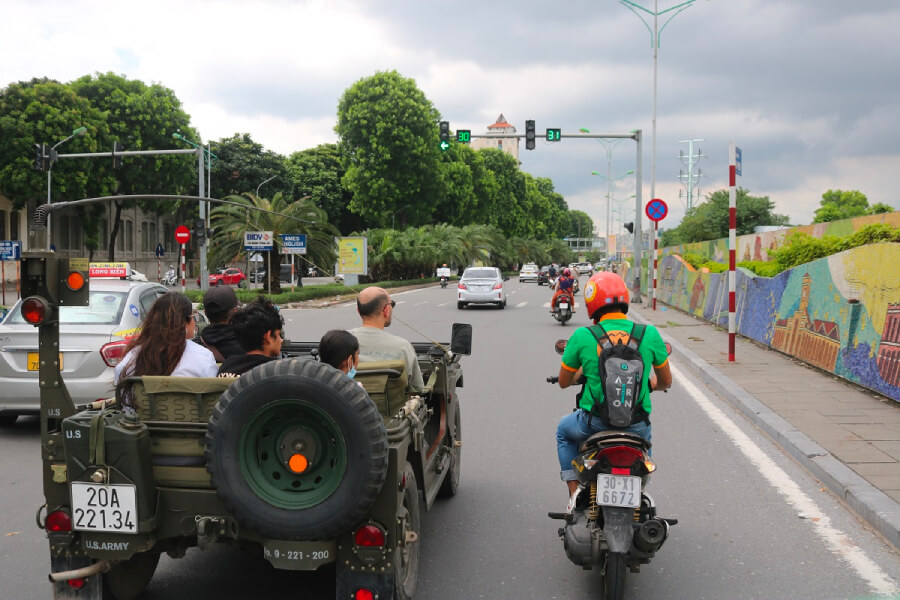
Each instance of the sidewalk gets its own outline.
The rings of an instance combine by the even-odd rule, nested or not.
[[[665,339],[673,344],[673,358],[723,398],[734,405],[891,542],[900,549],[900,403],[836,377],[748,339],[737,336],[734,362],[728,363],[728,335],[726,330],[675,309],[659,304],[654,312],[646,299],[643,305],[631,304],[629,313],[636,321],[656,324]]]

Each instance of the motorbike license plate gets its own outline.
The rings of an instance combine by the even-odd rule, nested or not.
[[[73,522],[73,529],[88,531],[104,531],[122,533],[137,533],[136,491],[134,485],[108,485],[83,482],[72,482],[71,487]]]
[[[560,302],[559,307],[561,310],[568,310],[569,308],[569,304],[567,303],[561,303]]]
[[[40,367],[40,361],[38,352],[28,352],[27,355],[27,371],[38,371]],[[59,370],[62,371],[63,369],[63,354],[59,352]]]
[[[630,507],[635,508],[640,507],[641,497],[641,478],[634,476],[625,476],[605,474],[599,474],[597,482],[597,504],[603,506]]]

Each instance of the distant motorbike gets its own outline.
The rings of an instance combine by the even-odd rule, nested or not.
[[[574,308],[573,298],[566,294],[559,294],[553,298],[551,309],[553,317],[563,326],[572,318]]]
[[[650,442],[637,435],[620,430],[596,432],[580,445],[580,453],[573,462],[579,483],[571,510],[564,513],[547,513],[550,518],[565,521],[565,526],[557,530],[568,558],[584,570],[599,566],[603,576],[603,600],[623,600],[626,572],[638,573],[641,564],[647,564],[667,539],[669,527],[678,523],[677,519],[658,517],[654,500],[646,492],[649,476],[656,468],[649,454]],[[561,353],[565,346],[565,339],[556,342],[557,352]],[[547,377],[548,383],[558,383],[558,377]]]
[[[443,276],[440,278],[440,282],[441,288],[446,288],[448,285],[448,278]]]
[[[175,286],[177,283],[177,277],[174,265],[169,265],[169,267],[162,279],[162,284],[169,286]]]

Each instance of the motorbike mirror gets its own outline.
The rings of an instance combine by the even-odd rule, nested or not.
[[[567,339],[559,339],[555,342],[554,346],[556,353],[562,355],[567,345]]]
[[[456,323],[452,324],[451,343],[450,349],[454,354],[471,355],[472,333],[473,329],[471,324]]]
[[[664,342],[667,352],[668,356],[672,354],[672,347],[670,343],[668,342]]]

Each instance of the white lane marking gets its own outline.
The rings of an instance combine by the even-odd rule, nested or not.
[[[550,302],[547,302],[543,304],[543,308],[549,308],[551,304]],[[578,308],[581,306],[580,305],[577,301],[573,306],[573,308]]]
[[[514,306],[516,307],[514,308],[520,308],[525,306],[529,303],[526,301],[524,302],[520,302]]]
[[[425,301],[416,303],[415,304],[414,306],[419,306],[424,304],[428,304],[429,303],[428,301]]]
[[[719,426],[773,487],[777,489],[797,512],[806,515],[815,532],[825,543],[832,552],[851,566],[876,594],[892,597],[898,590],[892,579],[841,531],[833,526],[828,516],[824,514],[814,501],[801,490],[798,485],[717,407],[676,367],[670,363],[673,375],[715,424]]]
[[[438,304],[437,307],[442,307],[447,305],[451,303],[449,302],[443,302],[445,303]]]

